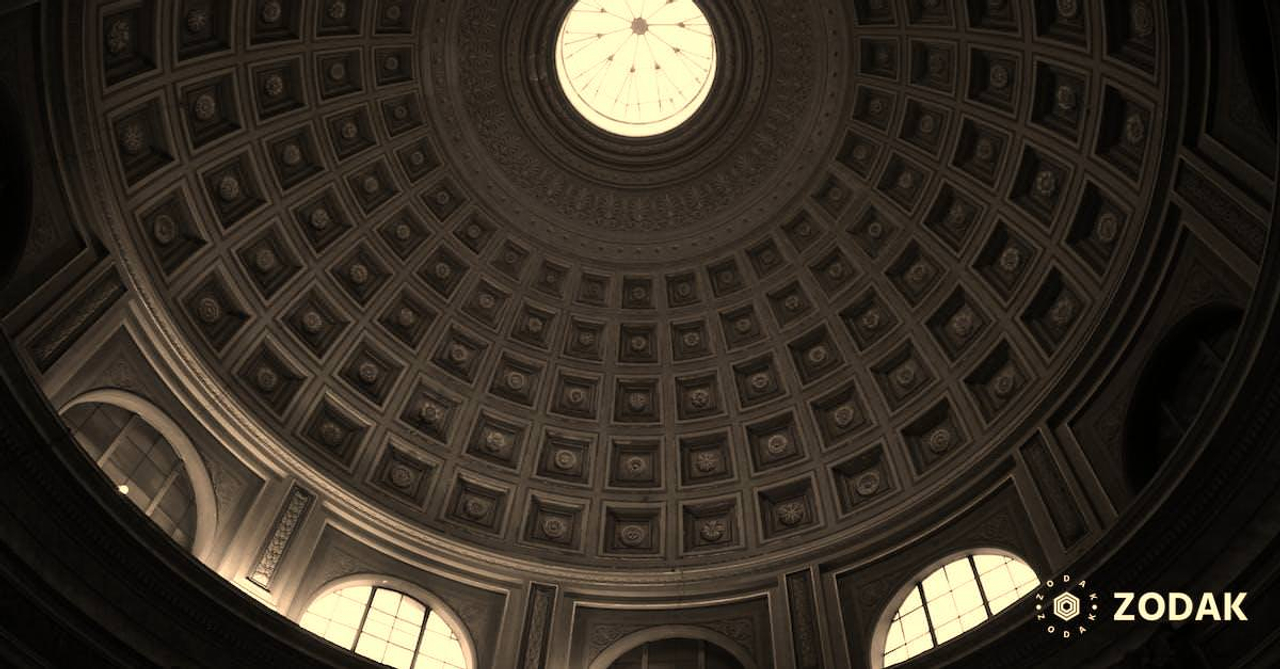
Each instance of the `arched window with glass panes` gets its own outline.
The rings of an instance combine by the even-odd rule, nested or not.
[[[877,643],[873,645],[872,665],[887,668],[927,652],[971,630],[1036,589],[1039,583],[1038,575],[1022,560],[1004,553],[978,551],[953,558],[915,578],[893,602],[897,607],[891,617],[882,620]]]
[[[394,588],[381,585],[358,585],[354,584],[324,592],[310,604],[300,620],[303,628],[333,643],[364,657],[398,669],[471,669],[461,635],[449,621],[418,598]]]
[[[86,402],[69,407],[63,413],[64,421],[81,447],[105,473],[119,492],[133,503],[176,542],[189,550],[193,549],[197,532],[197,506],[195,492],[184,461],[166,436],[139,414],[123,407],[101,402]]]

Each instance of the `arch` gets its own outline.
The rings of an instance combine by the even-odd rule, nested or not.
[[[1031,571],[1034,580],[1033,585],[1039,587],[1039,576],[1024,558],[1004,549],[983,547],[950,553],[929,563],[905,582],[888,602],[877,621],[871,636],[869,666],[873,669],[882,669],[886,666],[885,661],[886,642],[891,626],[906,601],[921,587],[923,582],[948,566],[964,559],[979,556],[998,556],[1014,561]],[[1010,606],[1006,605],[996,610],[990,610],[988,596],[983,592],[984,607],[988,610],[982,621],[939,643],[933,643],[930,648],[905,658],[909,659],[931,651],[954,639],[958,638],[989,621]],[[933,634],[933,624],[930,622],[930,633]],[[1017,594],[1019,599],[1028,593]],[[982,578],[975,573],[976,581]]]
[[[1240,309],[1225,303],[1203,306],[1182,317],[1161,339],[1144,365],[1126,414],[1125,435],[1120,456],[1124,477],[1132,493],[1137,494],[1152,480],[1181,441],[1196,418],[1225,365],[1243,315]]]
[[[607,669],[616,661],[627,653],[646,643],[675,638],[701,640],[715,645],[728,652],[746,669],[757,669],[757,665],[752,658],[750,650],[724,635],[705,628],[688,625],[662,625],[648,628],[634,632],[619,639],[602,651],[589,665],[589,669]]]
[[[109,388],[89,391],[70,400],[59,409],[59,415],[63,415],[70,409],[79,405],[96,403],[112,405],[135,413],[159,433],[172,447],[182,461],[191,484],[196,503],[196,530],[191,551],[194,557],[206,562],[213,547],[213,541],[217,526],[217,502],[211,478],[200,454],[183,430],[160,408],[146,399],[127,391]]]
[[[377,587],[396,591],[413,598],[425,605],[431,613],[438,614],[451,629],[460,643],[468,669],[479,669],[474,642],[469,631],[457,613],[443,600],[425,588],[402,578],[380,574],[368,573],[360,573],[337,578],[324,584],[302,603],[289,618],[300,625],[303,617],[313,603],[330,594],[349,588],[366,586]]]

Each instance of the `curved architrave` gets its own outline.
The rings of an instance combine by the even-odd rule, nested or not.
[[[79,395],[59,408],[59,415],[76,406],[93,403],[109,404],[135,413],[160,433],[173,448],[183,462],[194,493],[196,505],[196,531],[191,551],[196,558],[207,563],[212,549],[217,526],[217,503],[212,480],[200,454],[183,430],[160,407],[137,395],[120,389],[97,389]]]
[[[1004,549],[983,547],[953,552],[931,562],[924,567],[914,572],[911,578],[907,579],[885,606],[872,631],[868,662],[871,669],[884,669],[884,647],[887,634],[893,618],[910,593],[922,579],[948,564],[971,555],[997,555],[1016,560],[1029,567],[1031,566],[1024,558]],[[997,613],[986,619],[981,625],[990,621]],[[934,648],[938,648],[945,644],[937,644]]]
[[[646,643],[667,639],[691,639],[709,642],[728,652],[747,669],[757,669],[757,664],[752,658],[749,650],[726,636],[704,628],[687,625],[662,625],[641,630],[622,637],[604,650],[589,664],[588,669],[607,669],[618,659],[627,653]]]
[[[474,669],[478,667],[474,643],[461,619],[448,604],[428,590],[405,579],[373,573],[360,573],[337,578],[326,583],[304,600],[303,605],[294,607],[288,617],[296,623],[300,623],[302,617],[315,601],[334,592],[352,587],[371,586],[394,590],[418,600],[428,608],[430,613],[438,613],[458,638],[468,667]]]

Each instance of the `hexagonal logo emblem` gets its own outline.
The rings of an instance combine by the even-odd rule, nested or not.
[[[1080,613],[1080,599],[1075,595],[1069,592],[1063,592],[1054,598],[1053,603],[1053,613],[1064,622],[1069,621],[1077,617]]]
[[[1044,581],[1035,596],[1035,615],[1047,633],[1068,640],[1078,637],[1086,633],[1091,625],[1096,621],[1100,611],[1098,593],[1087,588],[1087,580],[1074,578],[1067,573],[1060,576]]]

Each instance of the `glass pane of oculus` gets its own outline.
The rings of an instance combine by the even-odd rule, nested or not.
[[[569,10],[557,38],[555,64],[561,88],[572,106],[588,121],[607,132],[628,137],[648,137],[668,132],[688,120],[707,99],[716,68],[715,40],[708,19],[691,0],[580,0]]]

